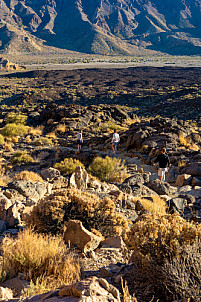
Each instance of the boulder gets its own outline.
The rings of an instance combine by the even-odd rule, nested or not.
[[[59,176],[55,178],[51,181],[52,187],[53,190],[57,189],[66,188],[69,186],[69,178],[63,177],[64,176]]]
[[[9,188],[15,189],[16,190],[21,194],[26,197],[30,197],[35,200],[37,201],[43,197],[47,192],[47,184],[38,182],[34,183],[30,181],[22,180],[18,181],[15,181],[11,183],[8,184]]]
[[[191,184],[193,185],[191,186],[201,186],[201,179],[197,178],[198,177],[193,177],[192,180]]]
[[[177,198],[179,197],[175,198],[174,198],[168,201],[169,207],[169,212],[172,213],[176,213],[178,211],[179,213],[183,213],[184,211],[185,206],[187,205],[187,201],[185,199],[181,198]]]
[[[4,194],[0,193],[0,211],[2,211],[7,210],[11,205],[12,207],[12,203]]]
[[[127,185],[132,186],[144,184],[144,182],[148,182],[149,180],[149,175],[146,173],[134,173],[133,175],[125,179],[126,180],[122,183],[125,184],[129,184]]]
[[[107,247],[116,248],[122,248],[126,245],[125,244],[121,236],[117,236],[113,237],[109,237],[105,239],[105,240],[101,242],[101,246],[104,247],[109,248]]]
[[[158,195],[155,191],[148,187],[144,185],[135,185],[137,186],[132,186],[132,193],[134,196],[135,197],[149,196]]]
[[[189,185],[191,181],[192,177],[191,175],[187,174],[180,174],[182,175],[178,175],[176,180],[175,185],[180,187],[184,185]]]
[[[12,205],[11,207],[6,210],[5,210],[1,212],[0,213],[0,220],[2,220],[6,222],[8,227],[13,227],[17,225],[20,221],[20,215],[19,213],[16,205]]]
[[[172,195],[176,193],[177,192],[177,188],[176,188],[172,186],[168,183],[167,182],[163,182],[157,179],[158,180],[154,180],[147,183],[147,186],[151,189],[153,190],[160,195]]]
[[[184,167],[183,172],[183,173],[193,175],[191,176],[201,177],[201,162],[195,162],[188,165],[189,166]]]
[[[54,168],[51,167],[47,169],[43,169],[41,172],[41,176],[46,180],[50,181],[60,176],[60,171]]]
[[[87,188],[88,178],[88,174],[85,169],[80,166],[77,166],[75,170],[71,176],[70,178],[69,185],[71,187],[77,188],[80,189],[85,189]]]
[[[102,238],[95,235],[91,232],[89,231],[83,226],[81,221],[77,220],[70,220],[67,224],[66,230],[64,234],[64,239],[66,243],[71,242],[72,244],[77,246],[80,250],[84,252],[91,251],[95,250],[99,245],[102,239]]]

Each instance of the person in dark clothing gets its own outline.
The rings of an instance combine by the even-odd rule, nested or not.
[[[165,172],[169,171],[168,170],[169,165],[170,167],[170,160],[166,152],[166,150],[167,149],[163,148],[161,154],[158,155],[154,162],[154,166],[155,164],[155,163],[159,162],[159,166],[158,175],[160,176],[160,180],[163,181],[165,181]]]

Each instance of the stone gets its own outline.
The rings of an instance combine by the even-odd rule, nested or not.
[[[103,267],[100,268],[99,276],[103,278],[112,277],[114,275],[119,274],[123,267],[124,269],[125,265],[120,263],[116,264],[111,263],[107,266]]]
[[[169,201],[168,200],[169,207],[169,211],[170,213],[174,213],[175,212],[174,209],[175,207],[176,211],[177,211],[181,213],[183,213],[184,209],[187,204],[187,201],[185,199],[181,198],[176,197],[178,198],[174,198]]]
[[[0,233],[3,233],[6,229],[6,222],[2,220],[0,220]]]
[[[70,220],[67,224],[65,233],[64,234],[64,239],[66,243],[71,242],[72,244],[77,246],[80,250],[84,252],[91,251],[95,250],[99,245],[102,240],[102,238],[95,235],[91,232],[89,231],[83,226],[81,221],[77,220]]]
[[[8,227],[15,227],[20,221],[20,215],[19,213],[16,205],[14,205],[12,206],[8,209],[1,212],[0,213],[0,220],[2,220],[6,222]]]
[[[191,181],[192,177],[191,175],[187,174],[180,174],[182,175],[178,175],[176,180],[175,185],[180,187],[184,185],[189,185]]]
[[[144,185],[135,185],[137,186],[132,186],[132,193],[134,196],[135,197],[150,196],[154,196],[152,195],[156,196],[158,195],[157,192],[156,192],[150,188]]]
[[[75,170],[72,174],[70,178],[69,185],[71,187],[73,187],[79,189],[85,189],[87,188],[88,178],[88,174],[85,169],[80,166],[77,166]]]
[[[176,193],[177,192],[177,188],[176,188],[172,186],[168,183],[167,182],[163,182],[157,179],[158,180],[154,180],[147,183],[147,186],[153,190],[160,195],[172,195]]]
[[[55,178],[51,181],[52,187],[53,190],[57,189],[66,188],[69,186],[69,178],[63,177],[64,176],[59,176]]]
[[[112,237],[109,237],[105,239],[105,240],[101,242],[101,246],[104,247],[109,248],[107,247],[116,248],[122,248],[126,245],[125,244],[121,236],[116,236]]]
[[[189,174],[193,176],[200,177],[201,177],[201,162],[197,162],[199,163],[191,163],[183,169],[183,173]]]
[[[21,194],[26,197],[30,197],[37,201],[42,198],[44,197],[44,196],[47,192],[47,184],[38,182],[34,183],[30,181],[21,180],[19,181],[15,181],[11,183],[8,184],[9,187],[16,190]]]
[[[0,211],[2,211],[7,210],[11,205],[12,207],[12,203],[4,194],[0,193]]]
[[[23,274],[19,274],[17,277],[10,279],[7,280],[0,284],[2,285],[0,286],[10,289],[13,294],[13,296],[20,296],[24,290],[30,283],[24,279],[24,275]]]
[[[198,177],[193,177],[192,180],[191,184],[193,185],[191,186],[201,186],[201,179],[197,178]]]
[[[125,179],[126,180],[122,183],[125,184],[129,184],[127,185],[132,186],[144,184],[144,183],[149,181],[149,175],[146,173],[137,173],[136,171],[136,173],[129,177]]]
[[[47,169],[43,169],[41,172],[41,176],[46,180],[50,181],[60,176],[60,171],[54,168],[51,167]]]
[[[0,300],[2,301],[6,301],[12,299],[13,299],[13,293],[11,289],[5,287],[5,288],[1,286],[0,289]]]
[[[96,192],[100,192],[101,190],[101,184],[102,186],[101,182],[100,182],[97,180],[93,179],[92,181],[91,179],[89,183],[88,181],[88,187],[91,188],[95,189]]]
[[[118,186],[121,191],[125,193],[130,194],[132,193],[132,189],[131,186],[126,183],[122,183],[124,184],[121,184]]]
[[[109,192],[109,194],[116,197],[116,199],[122,201],[123,197],[123,193],[121,191],[117,190],[113,190]]]

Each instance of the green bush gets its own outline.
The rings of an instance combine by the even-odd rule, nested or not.
[[[110,122],[106,122],[102,124],[101,125],[101,129],[102,131],[106,131],[113,130],[113,131],[115,130],[120,131],[125,130],[125,128],[121,126],[116,124],[116,123],[109,121]]]
[[[3,135],[0,134],[0,145],[3,145],[4,143],[4,139]]]
[[[22,136],[28,133],[28,129],[30,128],[21,124],[18,124],[12,123],[10,124],[6,124],[1,131],[2,135],[7,137]]]
[[[61,163],[56,163],[54,166],[54,168],[58,169],[61,173],[61,174],[65,176],[68,175],[72,174],[77,166],[80,166],[84,168],[84,165],[78,160],[71,158],[65,158],[64,161],[59,162]]]
[[[96,157],[91,165],[90,165],[88,170],[90,174],[97,177],[102,181],[114,181],[121,182],[125,180],[128,176],[126,172],[126,169],[125,162],[120,159],[114,158],[113,158],[106,156],[106,158]]]
[[[7,114],[6,119],[6,124],[10,124],[12,123],[25,125],[28,117],[24,114],[20,113],[11,112]]]
[[[13,156],[11,160],[13,164],[17,164],[30,163],[34,162],[34,159],[29,155],[28,155],[26,151],[17,151]]]

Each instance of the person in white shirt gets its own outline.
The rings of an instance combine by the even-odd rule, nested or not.
[[[117,150],[117,146],[120,140],[120,138],[119,134],[118,134],[116,129],[115,129],[113,134],[112,141],[112,149],[115,153]]]
[[[78,134],[77,132],[77,138],[78,152],[81,151],[82,146],[83,142],[82,133],[81,130]]]

